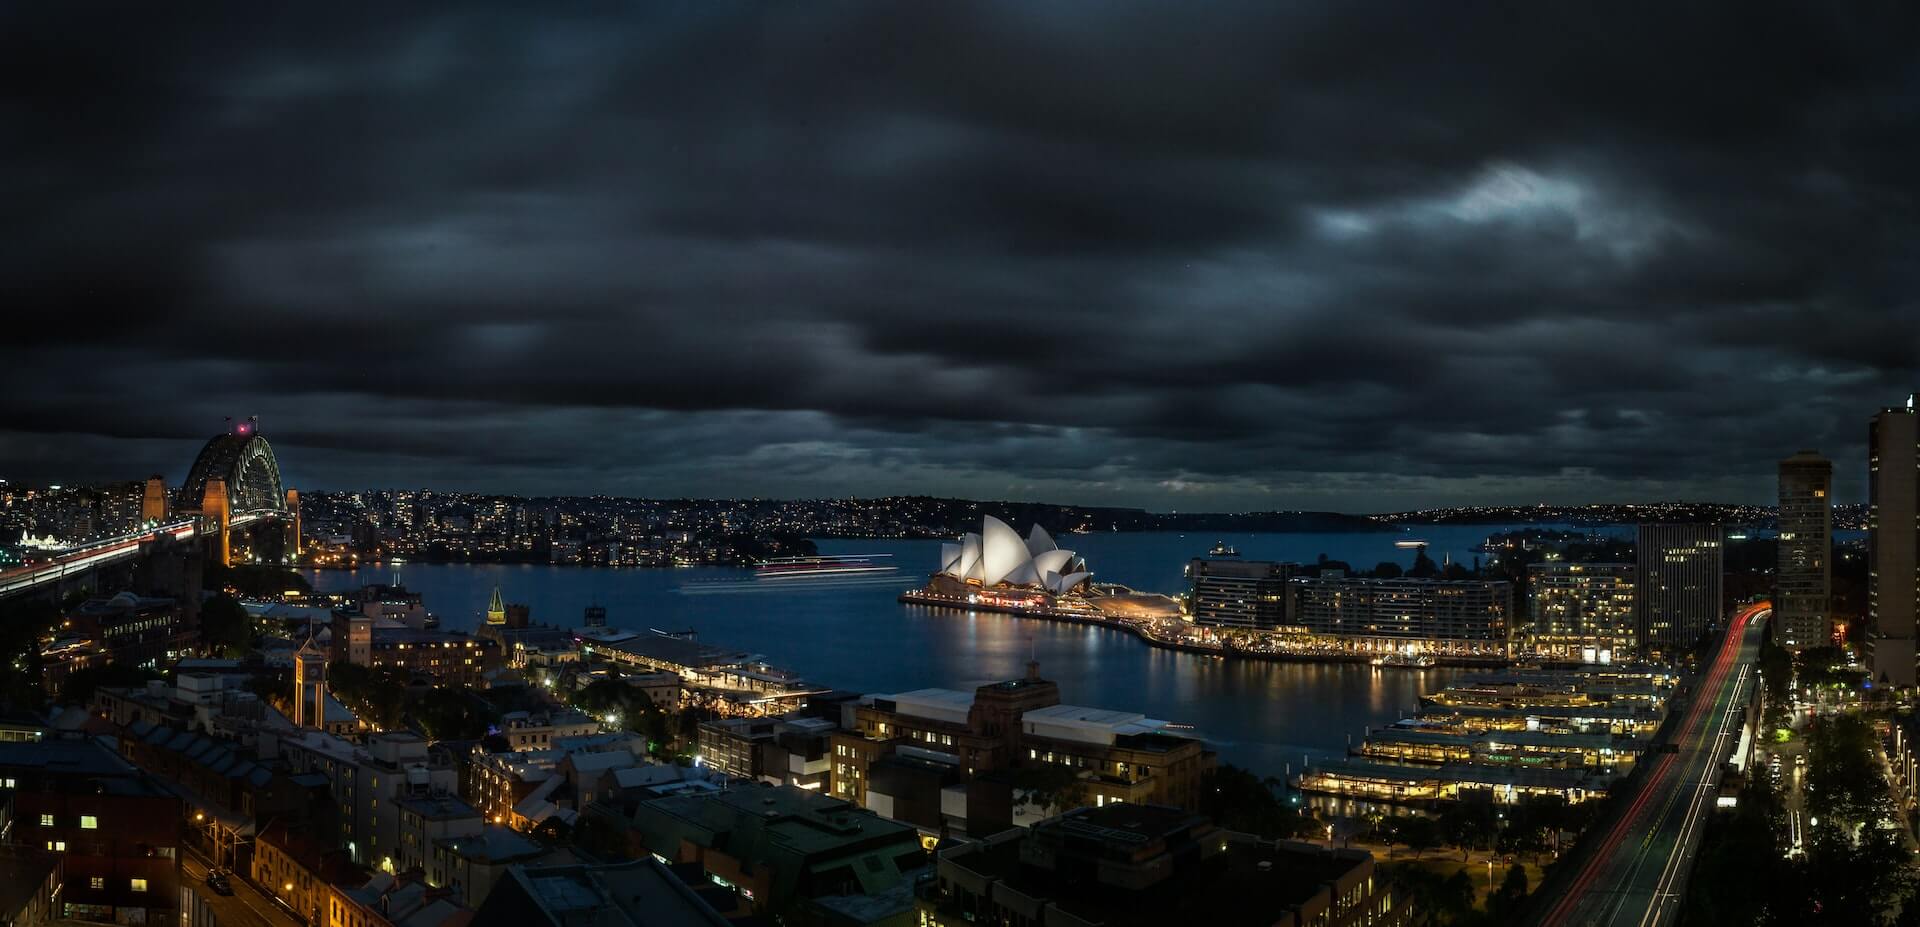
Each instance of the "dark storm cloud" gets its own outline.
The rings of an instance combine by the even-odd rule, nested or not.
[[[12,231],[0,256],[7,324],[0,351],[0,475],[70,480],[180,471],[221,415],[261,413],[293,480],[303,486],[420,485],[536,492],[789,495],[910,491],[1199,507],[1385,508],[1442,502],[1695,496],[1764,500],[1774,459],[1803,446],[1824,447],[1857,493],[1864,417],[1920,382],[1920,234],[1912,164],[1920,158],[1920,30],[1905,6],[1686,8],[1649,15],[1545,5],[661,5],[646,7],[329,6],[325,13],[33,4],[0,14],[0,184]]]

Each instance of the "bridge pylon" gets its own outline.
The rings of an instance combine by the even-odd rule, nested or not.
[[[231,567],[231,510],[226,480],[212,477],[206,481],[200,514],[214,534],[212,541],[214,555],[223,567]]]

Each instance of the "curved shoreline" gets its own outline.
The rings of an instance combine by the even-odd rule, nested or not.
[[[1035,619],[1087,625],[1125,631],[1154,647],[1222,659],[1243,659],[1271,662],[1306,663],[1371,664],[1371,658],[1361,654],[1301,654],[1243,650],[1225,646],[1207,646],[1163,638],[1134,622],[1096,617],[1076,612],[1050,608],[986,603],[958,603],[944,597],[911,590],[896,597],[899,603],[960,612],[988,612]],[[1512,661],[1502,658],[1483,658],[1436,656],[1434,667],[1380,665],[1384,668],[1416,670],[1441,667],[1456,668],[1498,668],[1510,666]]]

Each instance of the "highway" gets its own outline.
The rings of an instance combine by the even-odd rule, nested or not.
[[[1742,709],[1758,680],[1752,671],[1771,606],[1765,602],[1746,607],[1734,617],[1720,646],[1699,679],[1670,742],[1678,745],[1678,753],[1647,755],[1641,762],[1650,764],[1639,788],[1625,800],[1625,808],[1606,821],[1559,897],[1545,897],[1535,923],[1548,927],[1655,927],[1675,921],[1706,820],[1712,815],[1718,793],[1720,768],[1739,739]]]
[[[79,575],[101,566],[129,559],[138,555],[142,545],[166,535],[176,540],[189,540],[197,534],[197,522],[191,518],[157,525],[114,537],[96,540],[58,552],[45,562],[0,571],[0,597],[31,590],[44,584]],[[229,530],[243,528],[278,515],[270,512],[249,512],[233,516],[228,523]]]

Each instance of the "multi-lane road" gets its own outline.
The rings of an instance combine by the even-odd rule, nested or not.
[[[1742,712],[1757,681],[1753,668],[1770,609],[1766,602],[1743,608],[1732,620],[1722,642],[1698,680],[1670,741],[1679,752],[1650,754],[1640,761],[1648,765],[1638,788],[1625,798],[1624,808],[1605,822],[1587,852],[1573,861],[1578,867],[1554,896],[1542,896],[1535,922],[1546,927],[1655,927],[1675,921],[1706,820],[1714,812],[1722,766],[1739,740]],[[1541,890],[1554,891],[1551,882]]]

